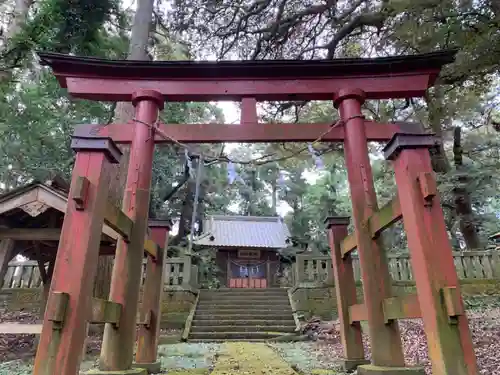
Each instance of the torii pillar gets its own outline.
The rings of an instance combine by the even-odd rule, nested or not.
[[[460,291],[460,285],[453,259],[452,250],[447,234],[444,217],[437,189],[437,185],[431,163],[429,149],[436,146],[436,140],[432,135],[396,134],[384,150],[386,159],[391,160],[394,168],[404,226],[406,231],[411,262],[417,289],[418,300],[426,334],[433,375],[478,375],[478,370],[473,345],[463,302]]]
[[[150,90],[140,90],[132,95],[132,102],[135,107],[135,130],[130,149],[130,156],[127,179],[123,201],[123,210],[134,222],[129,244],[122,239],[118,240],[112,276],[110,295],[110,300],[122,305],[122,312],[118,326],[107,323],[105,328],[99,365],[102,374],[140,374],[133,369],[134,346],[136,336],[137,314],[139,299],[143,259],[143,244],[147,232],[150,192],[154,151],[154,131],[153,127],[158,118],[158,113],[164,106],[164,97],[156,91]]]
[[[353,89],[339,91],[335,98],[334,105],[339,109],[340,117],[344,124],[345,137],[344,144],[345,161],[348,175],[352,205],[352,214],[355,230],[361,270],[364,299],[364,306],[368,320],[368,327],[372,351],[371,363],[378,368],[403,368],[405,364],[400,334],[397,322],[393,320],[387,324],[384,317],[383,304],[384,299],[392,296],[391,280],[387,263],[380,239],[373,240],[369,229],[365,223],[369,216],[378,210],[369,156],[367,139],[361,107],[365,100],[366,94],[361,90]]]
[[[160,252],[155,260],[150,257],[147,258],[146,270],[142,301],[139,311],[137,343],[137,347],[134,367],[145,369],[150,373],[159,373],[161,369],[161,363],[157,359],[159,335],[160,335],[161,309],[163,290],[163,272],[166,264],[169,235],[172,225],[171,220],[150,220],[148,225],[151,231],[151,237],[154,242],[163,246],[163,251]]]

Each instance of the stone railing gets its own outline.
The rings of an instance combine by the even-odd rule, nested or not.
[[[2,289],[31,288],[38,288],[42,286],[42,281],[38,265],[36,261],[13,261],[9,263],[7,271],[4,278]],[[196,288],[198,271],[196,266],[191,264],[191,257],[187,257],[167,258],[164,272],[164,277],[165,287],[181,287],[188,286]],[[146,261],[144,261],[143,268],[143,283],[145,278]]]
[[[494,251],[489,251],[457,252],[453,253],[455,265],[459,278],[468,280],[495,279],[500,278],[500,265],[499,252]],[[332,262],[330,256],[312,255],[306,255],[302,254],[296,256],[296,263],[294,266],[294,281],[295,285],[302,283],[312,283],[333,284],[333,273]],[[410,258],[409,254],[388,254],[387,256],[389,267],[389,271],[394,281],[413,281],[413,277]],[[361,280],[360,265],[358,256],[353,256],[353,269],[356,282]]]

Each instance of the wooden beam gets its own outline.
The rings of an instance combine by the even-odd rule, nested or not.
[[[96,324],[110,323],[114,325],[114,326],[118,326],[121,314],[122,306],[121,304],[106,300],[94,298],[92,300],[92,308],[91,315],[89,319],[89,323]]]
[[[386,323],[388,323],[392,320],[403,319],[421,318],[420,306],[417,294],[413,295],[409,295],[398,297],[393,297],[384,299],[383,303],[384,315]],[[367,320],[367,314],[365,304],[357,304],[349,306],[350,321],[351,323]]]
[[[330,123],[257,123],[231,124],[159,124],[159,129],[173,139],[183,143],[210,143],[233,142],[303,142],[317,140],[320,136],[326,142],[344,142],[344,129],[341,125],[328,131],[334,122]],[[101,136],[111,137],[116,143],[131,143],[135,126],[132,122],[128,124],[111,124],[104,126],[92,124],[78,125],[75,130],[75,135],[86,136],[90,134]],[[395,133],[403,131],[421,133],[421,124],[415,123],[378,123],[370,121],[365,121],[365,129],[368,141],[388,142]],[[172,139],[166,139],[159,134],[155,134],[155,143],[172,143]]]
[[[42,324],[33,324],[11,323],[0,323],[0,333],[5,334],[11,334],[15,335],[26,334],[30,334],[39,335],[42,330]]]
[[[104,221],[107,225],[117,232],[123,237],[125,241],[128,241],[131,235],[133,225],[133,221],[119,208],[109,201],[107,204]]]
[[[391,201],[368,218],[368,224],[373,238],[378,237],[382,231],[398,221],[402,218],[401,208],[398,196],[396,195]]]
[[[10,238],[14,240],[33,241],[38,241],[42,240],[47,241],[59,241],[61,230],[60,228],[0,228],[0,239],[5,239]]]
[[[61,232],[61,228],[0,228],[0,240],[7,239],[29,241],[59,241]],[[152,239],[146,239],[144,243],[144,250],[147,254],[155,259],[157,258],[159,249],[157,244]],[[126,221],[126,219],[120,219],[122,223]],[[107,248],[102,248],[108,250]]]
[[[313,79],[268,79],[264,80],[254,79],[228,79],[211,81],[192,79],[187,80],[131,79],[111,79],[83,77],[66,77],[66,86],[71,96],[92,100],[117,101],[131,101],[132,93],[141,90],[155,90],[167,98],[170,102],[175,101],[185,102],[192,101],[216,101],[220,100],[239,101],[244,97],[253,97],[259,101],[308,100],[331,100],[334,93],[346,88],[358,88],[366,93],[367,99],[381,99],[419,97],[423,95],[429,86],[431,76],[436,75],[435,71],[400,74],[396,73],[390,76],[361,76],[330,78],[324,77]]]
[[[383,307],[385,319],[387,324],[390,320],[405,319],[420,318],[421,314],[420,305],[416,294],[387,298],[384,300]]]
[[[390,202],[380,209],[372,214],[367,220],[366,222],[370,230],[371,235],[373,239],[377,238],[381,232],[402,218],[401,208],[398,196],[396,196]],[[357,245],[355,233],[349,235],[342,241],[341,246],[342,256],[343,256],[356,249]]]

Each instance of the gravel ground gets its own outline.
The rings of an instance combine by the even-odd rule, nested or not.
[[[341,375],[335,360],[343,355],[338,333],[334,331],[328,340],[312,342],[278,343],[269,344],[281,357],[301,375]],[[500,355],[500,308],[493,307],[488,309],[476,309],[468,311],[472,336],[478,361],[479,375],[500,375]],[[159,350],[159,359],[169,375],[207,374],[211,372],[218,357],[222,350],[222,344],[210,343],[178,343],[180,344],[160,345]],[[427,374],[431,374],[427,351],[427,345],[421,320],[402,321],[400,325],[407,363],[425,366]],[[5,362],[0,363],[0,375],[31,375],[33,359],[21,359],[8,361],[15,355],[26,354],[32,354],[31,347],[21,339],[4,335],[0,340],[0,346],[3,350],[0,356]],[[369,359],[370,353],[369,344],[364,336],[366,354]],[[88,360],[84,366],[88,370],[95,362]]]
[[[323,350],[324,343],[320,342],[295,342],[291,343],[275,343],[269,344],[279,355],[297,371],[301,374],[336,374],[340,375],[342,373],[338,364],[332,359],[336,359],[331,355],[326,355],[325,350]],[[321,370],[330,370],[328,371],[319,371]]]
[[[213,343],[178,343],[180,344],[162,345],[159,347],[158,356],[164,369],[212,369],[216,358],[221,349],[221,344]]]

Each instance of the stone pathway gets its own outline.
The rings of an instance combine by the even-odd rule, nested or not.
[[[180,343],[160,346],[158,357],[162,365],[162,375],[341,375],[331,362],[319,357],[313,343],[276,343],[272,344],[243,342],[227,342],[225,343]],[[33,359],[0,363],[0,375],[32,375]],[[82,365],[81,371],[89,370],[98,364],[96,358],[88,358]]]
[[[217,359],[212,375],[245,375],[249,374],[256,375],[297,375],[297,372],[274,351],[264,343],[230,342],[225,344]]]

